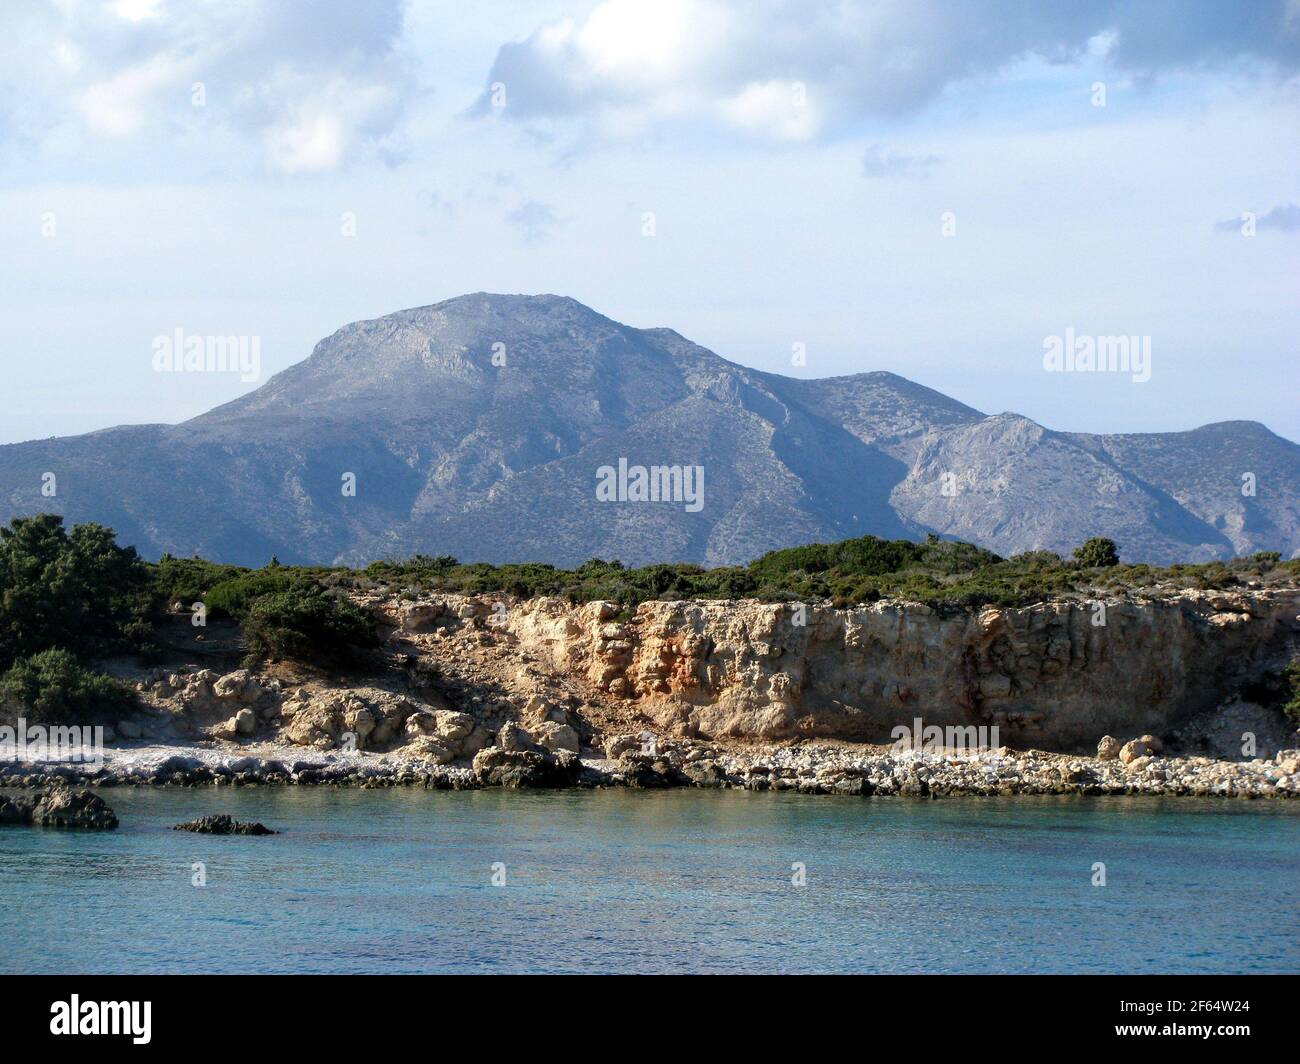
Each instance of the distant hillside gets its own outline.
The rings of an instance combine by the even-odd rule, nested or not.
[[[895,375],[882,372],[800,381],[734,364],[668,330],[629,328],[565,297],[475,294],[346,326],[319,343],[311,355],[248,395],[180,425],[125,426],[80,436],[0,446],[0,519],[53,509],[74,522],[101,521],[150,558],[167,552],[240,564],[353,562],[423,553],[494,562],[534,559],[569,567],[596,556],[635,565],[668,560],[714,565],[745,563],[774,548],[866,535],[921,540],[929,533],[966,540],[1005,556],[1037,548],[1067,553],[1090,535],[1113,537],[1126,561],[1200,561],[1273,549],[1288,558],[1300,552],[1300,447],[1253,423],[1224,423],[1182,433],[1106,436],[1054,432],[1015,414],[990,416]],[[702,505],[597,498],[599,471],[622,460],[627,467],[703,467]],[[58,474],[58,497],[41,496],[42,473]],[[356,496],[340,491],[344,473],[356,474]],[[1256,495],[1241,494],[1245,472],[1255,473]]]

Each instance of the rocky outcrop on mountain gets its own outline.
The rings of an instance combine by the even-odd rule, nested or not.
[[[1255,423],[1231,422],[1178,433],[1101,436],[1055,432],[1015,413],[991,416],[888,372],[819,380],[797,380],[736,365],[668,330],[625,327],[566,297],[476,294],[347,325],[319,343],[310,356],[244,397],[183,424],[120,427],[83,436],[0,446],[0,521],[52,508],[74,522],[103,522],[147,556],[200,554],[214,560],[261,566],[274,554],[287,563],[358,562],[421,552],[494,562],[532,560],[573,567],[596,555],[638,565],[658,561],[741,564],[773,548],[866,535],[919,538],[930,532],[966,540],[1005,555],[1038,548],[1067,553],[1091,535],[1113,537],[1126,560],[1168,563],[1276,550],[1289,557],[1300,551],[1300,447]],[[623,459],[632,465],[702,467],[703,504],[598,500],[596,471]],[[41,492],[51,471],[57,478],[57,496]],[[340,491],[350,473],[356,492]]]

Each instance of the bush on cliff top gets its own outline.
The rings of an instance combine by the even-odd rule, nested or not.
[[[348,600],[330,593],[318,586],[311,587],[295,586],[290,589],[260,596],[251,603],[243,617],[243,629],[250,657],[316,662],[323,665],[338,665],[352,661],[355,648],[376,646],[378,642],[375,623],[372,615]]]
[[[1073,552],[1074,559],[1086,568],[1111,567],[1118,565],[1120,561],[1116,544],[1112,539],[1101,537],[1094,537],[1089,539]]]
[[[1069,561],[1050,551],[1028,552],[1005,559],[973,545],[931,536],[924,541],[886,540],[868,536],[832,544],[813,544],[769,552],[747,566],[706,569],[691,564],[657,564],[629,570],[617,561],[593,559],[570,571],[546,565],[462,565],[447,557],[377,562],[360,572],[340,572],[330,578],[345,585],[489,594],[558,595],[575,602],[608,599],[629,608],[642,601],[753,597],[765,601],[808,601],[829,599],[843,607],[890,597],[919,601],[938,608],[969,609],[989,604],[1011,607],[1084,592],[1150,588],[1162,583],[1201,589],[1230,588],[1255,579],[1300,580],[1300,562],[1282,562],[1275,552],[1224,562],[1167,567],[1112,564],[1119,555],[1112,540],[1092,539]]]
[[[277,566],[241,573],[212,587],[202,598],[211,617],[227,616],[241,620],[247,617],[252,607],[261,599],[268,596],[307,591],[319,585],[311,577],[288,568]]]
[[[71,653],[62,649],[49,649],[17,661],[0,679],[0,704],[15,715],[22,715],[31,723],[51,723],[68,724],[118,719],[133,707],[135,694],[126,684],[107,676],[93,672],[80,665]]]

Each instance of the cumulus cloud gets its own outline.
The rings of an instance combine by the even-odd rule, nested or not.
[[[1216,230],[1227,233],[1237,233],[1249,230],[1253,221],[1254,231],[1272,231],[1286,233],[1300,232],[1300,207],[1292,203],[1277,206],[1262,215],[1245,216],[1221,221],[1215,224]]]
[[[198,125],[210,134],[214,125],[259,147],[259,159],[270,169],[293,173],[336,169],[392,134],[414,81],[399,47],[405,9],[402,0],[375,0],[361,5],[338,0],[250,0],[237,4],[205,0],[117,0],[104,4],[62,0],[51,3],[21,5],[7,25],[0,62],[7,75],[0,86],[0,122],[35,142],[72,127],[97,138],[121,142],[168,137]]]
[[[804,140],[838,130],[864,118],[897,116],[920,109],[951,85],[996,72],[1027,56],[1062,64],[1088,55],[1098,39],[1107,41],[1105,60],[1119,70],[1140,74],[1250,60],[1290,77],[1300,68],[1300,22],[1296,0],[1253,0],[1248,4],[1227,4],[1217,0],[1082,0],[1066,5],[1022,0],[893,0],[851,5],[832,0],[604,0],[583,20],[568,18],[542,25],[525,40],[502,45],[488,74],[487,87],[470,112],[533,125],[579,119],[604,132],[636,132],[662,120],[714,122],[762,139]]]

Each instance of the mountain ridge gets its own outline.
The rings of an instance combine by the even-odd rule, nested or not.
[[[269,557],[319,565],[425,552],[493,562],[529,560],[572,566],[596,555],[628,562],[743,563],[772,548],[872,534],[917,539],[929,534],[964,539],[1005,555],[1035,548],[1067,552],[1090,535],[1111,535],[1128,561],[1200,561],[1263,550],[1300,553],[1300,447],[1257,422],[1216,422],[1175,433],[1086,434],[1053,430],[1013,411],[990,415],[887,370],[822,378],[788,377],[731,362],[667,327],[634,329],[565,296],[470,294],[343,325],[255,390],[177,425],[139,425],[0,446],[0,519],[47,509],[112,526],[146,555],[199,553],[223,561],[262,565]],[[634,464],[703,467],[706,503],[698,514],[664,503],[600,502],[595,493],[595,470],[623,458]],[[40,495],[46,471],[58,475],[57,497]],[[1246,472],[1256,478],[1254,497],[1241,493]],[[355,476],[355,496],[340,490],[347,473]]]

